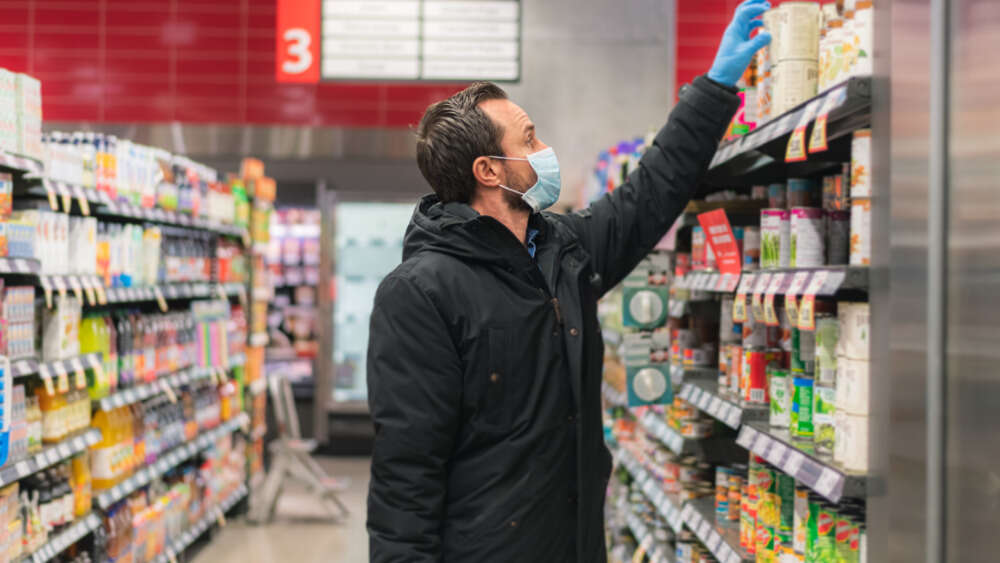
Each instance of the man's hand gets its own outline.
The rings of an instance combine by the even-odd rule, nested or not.
[[[707,75],[711,79],[726,86],[734,86],[747,68],[752,58],[757,51],[771,42],[771,34],[763,30],[751,39],[749,33],[765,24],[759,17],[772,7],[767,0],[746,0],[736,9],[734,17],[725,32],[714,62]]]

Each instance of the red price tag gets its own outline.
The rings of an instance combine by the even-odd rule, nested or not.
[[[320,77],[320,47],[321,39],[320,26],[321,8],[320,0],[277,0],[276,65],[276,82],[295,83],[317,83]]]
[[[811,154],[828,150],[827,129],[828,116],[830,112],[841,104],[846,94],[846,88],[839,88],[825,96],[823,104],[816,119],[810,138],[808,152]]]
[[[727,273],[738,274],[741,270],[741,255],[725,211],[721,209],[699,214],[698,219],[706,235],[706,239],[715,256],[719,271],[723,274]]]
[[[806,129],[815,116],[818,109],[823,100],[815,100],[806,107],[798,123],[796,128],[792,133],[787,146],[785,162],[800,162],[806,160],[807,147],[806,144]]]

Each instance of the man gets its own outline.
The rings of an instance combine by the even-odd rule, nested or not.
[[[711,70],[681,92],[679,104],[627,183],[580,213],[561,215],[539,212],[558,200],[561,180],[555,154],[540,140],[529,117],[496,86],[481,82],[428,109],[418,129],[417,157],[419,168],[436,193],[421,200],[406,234],[403,263],[384,280],[377,293],[371,319],[368,370],[370,406],[376,429],[368,509],[371,561],[376,562],[603,562],[606,558],[603,528],[603,501],[612,461],[603,441],[600,400],[603,345],[596,313],[597,299],[621,281],[663,236],[689,201],[740,101],[733,87],[756,51],[770,40],[766,34],[749,37],[769,4],[764,0],[747,0],[738,8]]]

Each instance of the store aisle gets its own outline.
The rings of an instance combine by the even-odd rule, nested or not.
[[[296,488],[286,493],[280,501],[275,520],[268,526],[253,526],[241,518],[232,522],[193,559],[193,563],[261,563],[287,561],[298,563],[355,563],[368,561],[368,543],[365,529],[366,501],[369,476],[370,458],[319,458],[320,463],[330,475],[351,478],[351,488],[340,497],[352,513],[344,523],[335,524],[319,519],[326,515],[305,490]]]

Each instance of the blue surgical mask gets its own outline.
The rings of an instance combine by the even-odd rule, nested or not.
[[[496,159],[527,161],[536,173],[538,181],[529,189],[523,193],[500,184],[501,188],[520,195],[534,212],[539,212],[552,206],[558,201],[561,189],[561,178],[559,164],[554,150],[550,147],[528,155],[524,158],[491,156]]]

